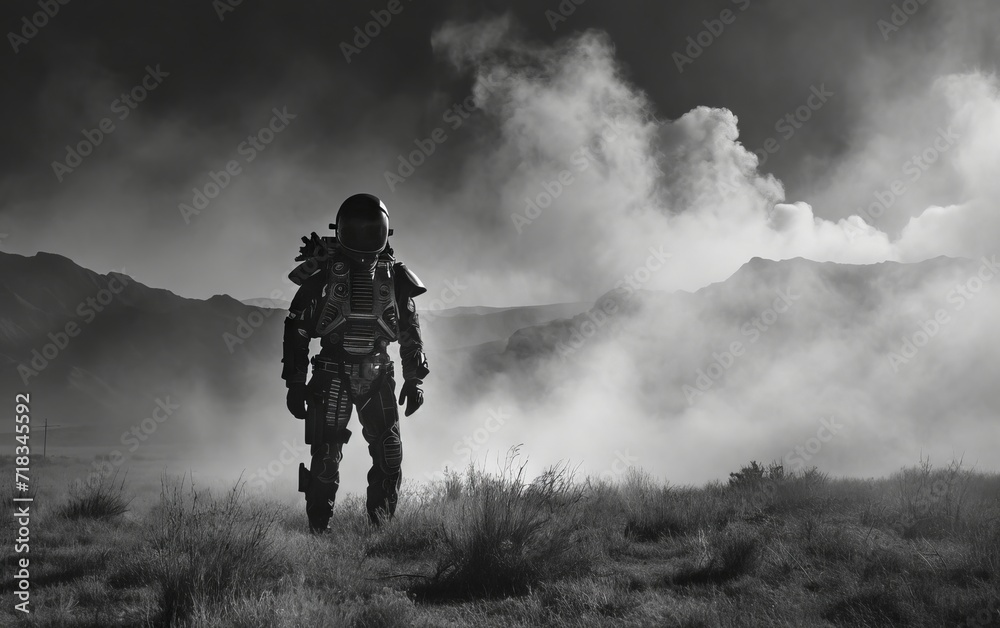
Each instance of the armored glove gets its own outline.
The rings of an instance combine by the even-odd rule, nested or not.
[[[306,386],[303,384],[294,384],[289,386],[286,398],[286,404],[289,411],[296,419],[305,419],[307,415],[306,404]]]
[[[309,237],[302,237],[303,244],[300,248],[299,254],[294,261],[301,261],[316,257],[325,257],[329,253],[326,245],[316,232],[312,232]]]
[[[405,381],[400,391],[398,403],[402,406],[405,400],[406,406],[404,415],[409,416],[415,412],[423,403],[423,392],[419,385],[423,383],[421,379],[412,378]]]

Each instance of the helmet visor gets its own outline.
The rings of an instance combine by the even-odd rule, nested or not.
[[[361,215],[354,213],[337,225],[337,238],[345,248],[355,252],[364,253],[377,253],[382,251],[387,244],[388,232],[388,220],[384,213],[373,213],[366,215]]]

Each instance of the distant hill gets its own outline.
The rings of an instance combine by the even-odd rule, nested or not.
[[[0,361],[4,365],[0,388],[7,399],[26,389],[34,394],[33,412],[39,417],[46,415],[81,434],[81,441],[102,441],[145,419],[167,395],[182,402],[181,413],[193,413],[186,420],[202,422],[206,395],[230,409],[217,421],[238,420],[241,404],[257,392],[262,382],[277,387],[273,396],[281,404],[281,336],[286,304],[256,298],[241,302],[222,294],[206,300],[184,298],[169,291],[146,286],[123,274],[97,274],[60,255],[41,253],[28,257],[0,252]],[[429,354],[443,347],[502,341],[524,324],[536,324],[582,311],[586,306],[571,304],[517,308],[460,308],[421,312]],[[183,400],[199,400],[185,405]]]
[[[264,297],[262,298],[254,298],[240,300],[243,304],[254,307],[261,307],[287,310],[290,304],[290,301],[282,299],[273,299]]]
[[[756,426],[743,440],[781,456],[788,446],[764,444],[786,425],[791,432],[779,440],[797,442],[808,438],[819,416],[850,417],[861,429],[856,441],[828,453],[888,465],[890,450],[911,461],[927,441],[996,465],[984,432],[1000,415],[1000,348],[994,323],[1000,308],[1000,281],[983,280],[983,261],[943,258],[912,264],[843,265],[798,259],[779,261],[752,259],[726,280],[694,292],[611,291],[591,305],[563,304],[531,307],[424,310],[421,315],[439,408],[428,417],[436,421],[470,420],[461,404],[476,404],[488,393],[530,414],[534,423],[552,421],[568,429],[589,413],[616,424],[640,421],[714,426],[723,440],[735,436],[734,426]],[[185,298],[117,274],[97,274],[61,256],[43,253],[30,257],[0,253],[0,359],[5,367],[0,389],[7,398],[29,389],[34,416],[66,427],[80,444],[111,442],[152,415],[164,399],[179,404],[177,425],[162,441],[223,443],[234,437],[264,439],[259,427],[287,417],[279,373],[283,309],[257,307],[221,294],[206,300]],[[652,447],[668,436],[638,440]],[[722,442],[706,433],[704,442]]]
[[[275,361],[280,341],[280,318],[221,294],[206,300],[188,299],[165,290],[148,287],[124,275],[113,273],[102,275],[79,266],[63,256],[42,253],[29,257],[3,253],[0,257],[0,354],[4,368],[0,388],[9,399],[15,392],[29,390],[33,396],[32,411],[40,419],[45,414],[69,426],[86,426],[89,437],[98,440],[147,418],[157,406],[157,400],[181,400],[181,412],[192,411],[182,404],[193,399],[197,391],[210,390],[224,399],[238,399],[249,394],[255,385],[250,376],[260,365],[270,363],[276,378],[281,368]],[[246,327],[254,333],[240,339],[240,322],[253,317],[260,317],[259,328]]]

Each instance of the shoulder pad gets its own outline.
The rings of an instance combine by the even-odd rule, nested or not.
[[[408,297],[414,297],[424,293],[428,290],[422,283],[420,279],[407,267],[401,262],[396,262],[394,265],[396,279],[406,285],[408,289]]]
[[[326,265],[322,263],[318,263],[316,257],[302,262],[294,269],[289,273],[288,278],[295,284],[300,286],[304,284],[306,280],[317,275],[323,271]]]

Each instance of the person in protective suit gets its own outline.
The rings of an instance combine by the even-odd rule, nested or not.
[[[401,477],[402,448],[395,394],[395,371],[386,349],[391,342],[399,341],[403,383],[397,403],[406,405],[405,416],[413,414],[423,403],[422,382],[429,373],[413,298],[427,291],[417,276],[402,263],[395,260],[387,239],[390,233],[387,207],[378,197],[360,193],[343,201],[333,225],[337,237],[320,237],[312,233],[295,259],[302,262],[288,277],[299,286],[284,324],[282,377],[287,385],[287,407],[294,417],[305,420],[305,442],[311,446],[311,467],[299,466],[299,491],[305,493],[306,509],[311,532],[327,531],[338,487],[342,448],[352,435],[347,426],[355,406],[373,463],[368,475],[367,510],[371,523],[377,526],[394,514]],[[307,384],[310,339],[319,337],[321,349],[311,361],[312,374]]]

